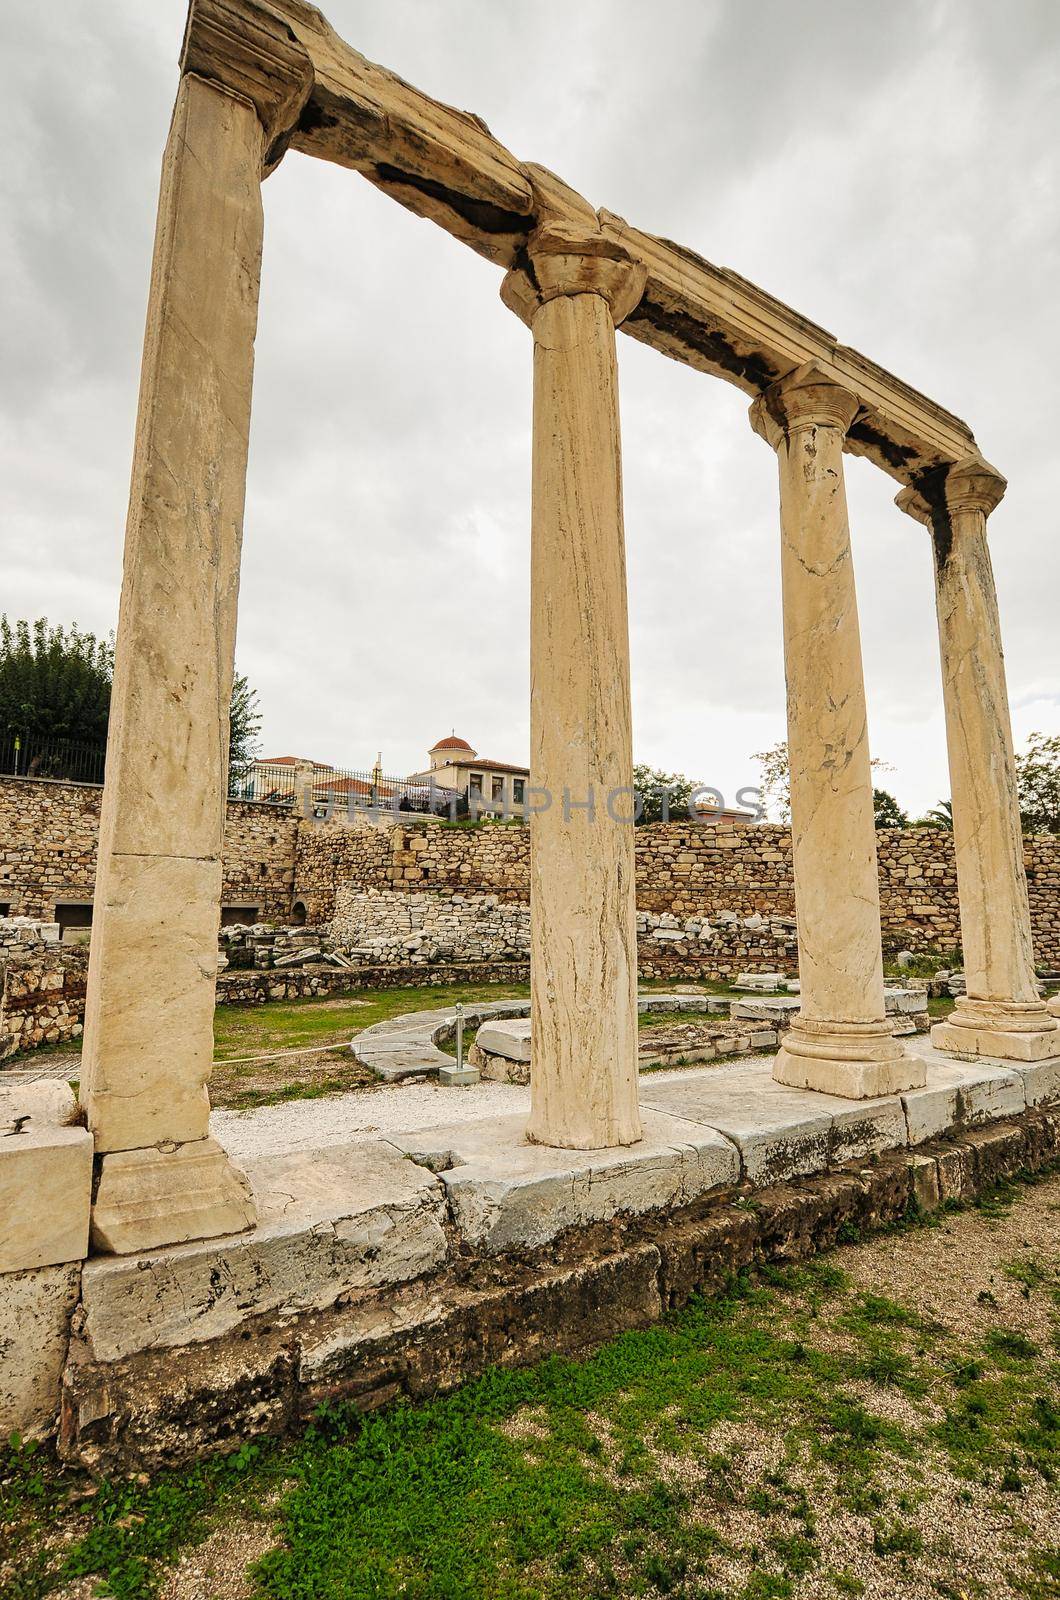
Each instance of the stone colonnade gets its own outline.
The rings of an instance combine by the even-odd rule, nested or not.
[[[228,722],[262,232],[260,181],[309,93],[305,61],[286,36],[254,32],[243,39],[254,102],[188,70],[182,78],[163,169],[129,513],[91,955],[83,1091],[100,1167],[92,1228],[97,1249],[125,1252],[239,1231],[255,1221],[248,1185],[207,1133]],[[552,803],[532,816],[533,1104],[530,1139],[585,1150],[638,1141],[635,938],[629,661],[614,331],[644,294],[645,267],[590,218],[537,225],[504,280],[503,299],[532,329],[534,349],[531,680],[533,774]],[[843,448],[860,400],[811,362],[759,388],[751,420],[779,455],[785,642],[803,1012],[774,1068],[781,1081],[860,1098],[921,1083],[924,1069],[891,1036],[884,1018],[878,894],[863,675],[843,478]],[[1060,1054],[1058,1024],[1036,998],[1004,673],[984,525],[1004,482],[977,457],[915,484],[898,501],[933,530],[961,909],[970,993],[934,1040],[952,1052],[1025,1060]],[[559,182],[534,169],[553,196]],[[278,106],[278,129],[261,106]]]

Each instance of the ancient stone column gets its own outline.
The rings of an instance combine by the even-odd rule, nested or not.
[[[531,546],[531,904],[532,1111],[527,1136],[536,1143],[587,1150],[632,1144],[642,1136],[637,1093],[636,945],[630,684],[615,330],[643,293],[645,272],[623,248],[590,229],[549,223],[531,239],[528,261],[506,276],[501,297],[532,329],[534,340],[533,482]]]
[[[1003,496],[1006,480],[982,459],[972,458],[935,473],[897,495],[898,506],[928,527],[932,537],[958,889],[967,995],[959,999],[952,1015],[932,1028],[932,1042],[939,1048],[958,1055],[1034,1061],[1060,1055],[1058,1023],[1039,997],[1035,975],[1018,793],[996,592],[986,534],[987,517]]]
[[[262,234],[261,179],[265,133],[253,103],[191,74],[181,81],[163,167],[145,342],[118,629],[89,969],[82,1092],[102,1166],[92,1224],[96,1247],[124,1252],[245,1229],[255,1218],[249,1187],[208,1133],[207,1079],[211,1069],[229,715]]]
[[[810,363],[774,384],[751,408],[752,424],[777,450],[780,470],[783,610],[794,873],[802,1006],[776,1059],[772,1075],[781,1082],[859,1099],[921,1085],[924,1065],[906,1054],[885,1016],[876,842],[860,637],[844,485],[843,454],[845,434],[858,409],[858,400]]]

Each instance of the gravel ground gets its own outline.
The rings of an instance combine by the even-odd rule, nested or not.
[[[294,1101],[242,1111],[216,1110],[211,1114],[211,1132],[235,1158],[242,1160],[370,1139],[382,1135],[530,1111],[530,1088],[485,1079],[475,1086],[443,1087],[429,1079],[394,1085],[378,1084],[341,1095]],[[708,1066],[667,1071],[666,1082],[678,1082],[715,1070]]]
[[[373,1086],[338,1096],[295,1101],[244,1111],[214,1111],[211,1117],[211,1132],[233,1156],[240,1160],[365,1140],[384,1134],[461,1121],[469,1121],[529,1110],[529,1089],[485,1080],[481,1084],[460,1088],[441,1087],[432,1081]]]

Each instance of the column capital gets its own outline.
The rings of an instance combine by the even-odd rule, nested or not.
[[[897,494],[895,502],[898,508],[931,529],[940,515],[970,510],[981,512],[984,517],[988,517],[1000,502],[1007,488],[1007,481],[999,471],[980,457],[969,457],[948,467],[937,468]]]
[[[768,387],[750,407],[750,418],[753,429],[775,449],[791,431],[806,427],[834,427],[845,435],[860,408],[860,400],[812,360],[795,369]]]
[[[294,38],[289,27],[269,7],[255,0],[191,0],[181,55],[181,72],[193,75],[252,103],[264,128],[266,151],[262,169],[267,173],[278,164],[314,86],[314,66],[307,52]]]
[[[500,289],[502,302],[530,327],[540,306],[555,298],[593,293],[606,300],[616,326],[623,322],[642,297],[647,269],[622,244],[591,228],[563,222],[551,222],[538,227],[528,240],[525,252],[505,276]]]

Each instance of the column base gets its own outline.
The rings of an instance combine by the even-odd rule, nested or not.
[[[1050,1016],[1060,1019],[1060,994],[1056,994],[1047,1004],[1047,1010]]]
[[[772,1076],[776,1082],[852,1099],[871,1099],[925,1086],[927,1065],[920,1058],[907,1054],[903,1043],[892,1036],[892,1024],[885,1020],[856,1023],[808,1019],[797,1014],[773,1063]]]
[[[104,1154],[91,1221],[90,1244],[95,1252],[125,1254],[246,1231],[256,1222],[256,1205],[247,1179],[212,1138],[207,1138],[165,1149],[156,1147]]]
[[[955,1055],[971,1057],[982,1056],[1015,1061],[1033,1062],[1060,1056],[1060,1024],[1057,1013],[1040,1001],[995,1001],[961,997],[950,1017],[932,1026],[931,1041],[936,1049]]]

